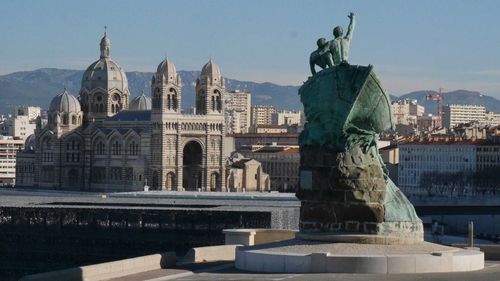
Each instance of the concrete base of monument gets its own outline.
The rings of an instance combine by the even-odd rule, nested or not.
[[[390,245],[347,243],[330,243],[294,239],[283,241],[237,248],[235,264],[237,269],[255,272],[282,273],[376,273],[385,274],[408,273],[458,272],[480,270],[484,268],[484,253],[477,250],[451,247],[425,242],[408,245]]]
[[[385,222],[378,223],[372,222],[347,221],[342,223],[329,223],[313,221],[305,221],[301,220],[301,231],[296,234],[296,238],[307,240],[329,242],[355,243],[370,244],[385,244],[389,245],[398,244],[416,244],[424,241],[424,230],[422,222],[419,218],[417,221]],[[336,225],[338,227],[331,227]],[[333,229],[336,231],[331,231]]]
[[[414,244],[418,244],[423,242],[422,235],[411,235],[409,236],[405,235],[395,236],[384,235],[362,234],[340,234],[336,233],[328,234],[310,234],[297,232],[295,236],[299,239],[304,240],[317,241],[337,243],[347,243],[368,244],[391,245]]]

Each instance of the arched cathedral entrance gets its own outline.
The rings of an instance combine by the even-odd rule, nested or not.
[[[190,141],[184,146],[183,153],[183,187],[188,191],[195,191],[202,188],[203,175],[202,162],[202,147],[198,142],[194,141]]]

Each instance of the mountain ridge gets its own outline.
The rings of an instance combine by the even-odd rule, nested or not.
[[[500,112],[500,100],[493,97],[481,93],[477,91],[472,91],[460,89],[448,92],[439,93],[436,91],[430,90],[426,90],[414,91],[403,95],[398,98],[401,99],[416,99],[418,103],[425,107],[426,112],[435,114],[437,111],[437,101],[427,100],[426,97],[429,94],[435,95],[440,94],[443,98],[441,103],[442,105],[451,104],[466,104],[481,105],[486,107],[487,111]]]
[[[0,112],[4,114],[13,112],[15,106],[20,105],[32,105],[47,108],[52,98],[66,88],[70,94],[77,96],[80,89],[81,80],[84,70],[59,69],[55,68],[41,68],[31,71],[20,71],[0,76]],[[297,98],[298,86],[284,86],[276,84],[270,82],[260,83],[249,81],[242,81],[224,77],[225,81],[226,90],[233,90],[248,91],[252,92],[252,104],[269,104],[281,109],[300,109],[302,106]],[[200,71],[177,71],[183,82],[182,97],[183,103],[182,108],[188,108],[194,106],[195,96],[195,83]],[[153,73],[149,72],[132,71],[126,73],[129,85],[129,89],[132,97],[139,96],[143,89],[149,94],[150,88],[150,83]]]
[[[41,68],[36,70],[16,72],[0,76],[0,113],[5,114],[12,113],[16,105],[32,105],[47,108],[52,98],[66,88],[72,94],[77,96],[80,89],[81,80],[84,70],[78,70],[51,68]],[[252,105],[261,104],[269,104],[281,109],[297,110],[302,108],[298,94],[299,86],[280,85],[269,82],[260,83],[229,78],[224,78],[227,91],[233,90],[248,91],[252,92]],[[500,112],[500,100],[475,91],[461,90],[442,93],[443,99],[443,104],[455,103],[462,104],[478,104],[483,105],[490,111]],[[150,83],[153,72],[126,71],[131,97],[139,96],[143,89],[146,93],[150,93]],[[194,85],[200,71],[178,71],[183,83],[183,90],[182,94],[183,108],[188,108],[194,106],[195,94]],[[435,101],[426,100],[425,96],[429,93],[437,94],[437,91],[419,90],[402,95],[398,97],[391,95],[391,99],[415,99],[426,108],[426,112],[435,113],[437,106]]]

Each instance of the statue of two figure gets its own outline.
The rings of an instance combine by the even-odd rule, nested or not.
[[[334,40],[328,41],[324,38],[317,39],[317,43],[318,49],[310,54],[310,66],[312,75],[316,74],[315,65],[317,65],[323,69],[331,67],[338,65],[342,63],[347,63],[348,57],[351,38],[355,23],[355,14],[351,12],[348,16],[350,20],[347,33],[344,37],[343,34],[343,30],[341,26],[338,26],[333,29]]]

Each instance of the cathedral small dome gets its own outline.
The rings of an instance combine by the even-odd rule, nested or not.
[[[175,78],[176,74],[177,76],[175,65],[166,58],[165,60],[164,60],[158,65],[157,70],[157,74],[162,74],[171,79]]]
[[[26,138],[24,146],[24,151],[36,150],[35,149],[35,143],[36,145],[35,138],[35,134],[31,134]]]
[[[79,102],[77,98],[74,96],[69,94],[65,88],[64,92],[59,94],[53,98],[51,102],[49,107],[49,111],[53,112],[57,112],[66,113],[75,112],[77,113],[81,111],[81,107]]]
[[[147,110],[151,110],[151,99],[145,95],[144,90],[141,95],[135,98],[131,101],[129,106],[129,110],[134,111],[140,111]]]
[[[164,60],[158,65],[156,73],[154,77],[153,78],[153,83],[155,83],[155,81],[166,83],[170,82],[179,83],[180,85],[180,78],[178,75],[174,64],[166,58],[165,60]]]
[[[109,48],[111,45],[110,39],[108,38],[106,32],[101,40],[100,45],[102,47],[108,46]]]
[[[204,65],[201,71],[200,77],[208,77],[212,79],[216,79],[220,80],[222,78],[222,74],[220,69],[218,65],[214,63],[213,62],[211,58],[209,61],[209,62]]]

